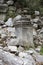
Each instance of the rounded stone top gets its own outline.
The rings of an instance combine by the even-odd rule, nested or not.
[[[22,26],[27,25],[31,26],[32,25],[29,18],[28,18],[24,16],[24,17],[20,15],[16,16],[13,20],[15,26],[16,25]]]

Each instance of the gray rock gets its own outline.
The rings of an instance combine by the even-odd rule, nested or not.
[[[33,31],[33,36],[37,36],[37,32],[34,28]]]
[[[40,15],[40,12],[39,11],[35,11],[35,15]]]
[[[43,55],[36,54],[37,55],[34,55],[35,60],[36,58],[36,63],[37,61],[40,65],[43,64]]]
[[[32,19],[33,23],[37,23],[39,21],[39,17],[34,18],[33,21]]]
[[[8,47],[4,47],[3,50],[8,52],[9,50],[9,48]]]
[[[3,48],[0,44],[0,49],[4,49]]]
[[[8,52],[3,51],[3,52],[0,51],[1,52],[0,56],[2,57],[1,60],[2,60],[4,65],[6,64],[9,65],[22,65],[23,63],[23,62],[20,58],[15,56],[12,54]]]
[[[7,22],[5,23],[7,26],[11,26],[12,27],[13,26],[13,22],[12,18],[9,18]]]
[[[5,0],[0,0],[1,5],[4,1]]]
[[[20,52],[19,55],[19,57],[23,58],[24,56],[24,58],[28,56],[28,54],[24,52]]]
[[[23,54],[25,57],[26,58],[22,57],[24,58],[17,57],[19,56],[14,56],[14,55],[8,52],[3,51],[3,53],[0,49],[1,54],[0,54],[2,62],[3,60],[4,65],[6,64],[9,65],[36,65],[35,61],[34,60],[31,55],[29,55],[27,56],[27,54],[23,53]],[[26,56],[25,56],[25,55],[26,55]]]
[[[25,15],[25,17],[31,20],[31,15]]]
[[[40,52],[41,48],[41,46],[38,46],[35,50],[38,52]]]
[[[34,53],[33,50],[28,50],[25,52],[31,55]]]
[[[24,65],[36,65],[36,64],[34,60],[31,55],[27,55],[29,56],[27,58],[23,58]]]
[[[38,24],[33,24],[33,26],[35,29],[38,28]]]
[[[1,38],[3,38],[3,39],[7,37],[7,35],[5,34],[1,34]]]
[[[42,44],[43,42],[43,28],[42,28],[39,33],[38,36],[39,39]]]
[[[5,28],[7,26],[5,24],[1,27]]]
[[[6,4],[0,4],[0,12],[2,13],[6,13],[8,8],[8,5]]]
[[[20,52],[19,55],[22,59],[23,61],[23,65],[36,65],[36,64],[32,56],[24,52]]]
[[[20,46],[18,48],[19,53],[20,52],[24,51],[24,48]]]
[[[0,61],[0,65],[4,65],[1,59]]]
[[[2,29],[2,26],[0,26],[0,29]]]
[[[4,22],[4,21],[0,20],[0,25],[5,23]]]
[[[28,49],[30,50],[34,53],[31,55],[38,55],[40,53],[36,52],[33,48]]]
[[[11,45],[12,46],[17,45],[17,39],[13,38],[15,39],[11,38],[9,39],[7,39],[6,42],[8,46]]]
[[[21,27],[17,27],[15,28],[16,32],[17,40],[17,44],[21,46],[27,46],[29,49],[29,45],[30,46],[34,47],[33,40],[33,29],[30,27],[23,27],[23,29],[21,24]]]
[[[5,34],[6,32],[6,28],[1,28],[0,30],[0,34]]]
[[[16,16],[13,20],[14,22],[21,19],[21,17],[23,16],[20,15]]]
[[[11,52],[16,52],[17,51],[17,47],[15,46],[8,46],[8,48],[10,51]]]
[[[14,2],[12,0],[8,0],[7,3],[9,5],[13,5]]]

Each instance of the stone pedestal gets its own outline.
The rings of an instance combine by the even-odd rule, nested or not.
[[[29,47],[34,47],[33,40],[33,28],[28,26],[24,27],[16,27],[16,34],[19,41],[18,40],[18,45]]]
[[[30,47],[34,47],[33,40],[33,28],[31,23],[29,22],[31,21],[23,20],[19,20],[21,21],[16,21],[15,29],[16,31],[16,35],[18,40],[17,41],[18,43],[16,44],[23,46],[25,46],[29,48]]]

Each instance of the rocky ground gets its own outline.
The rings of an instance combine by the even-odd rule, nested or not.
[[[16,15],[17,16],[12,18],[12,16],[11,18],[12,14],[11,16],[9,15],[11,17],[6,18],[8,19],[4,21],[4,20],[6,16],[5,14],[9,14],[8,12],[16,11],[15,10],[15,9],[13,5],[14,5],[14,2],[11,0],[6,1],[8,2],[5,1],[4,3],[4,0],[0,0],[0,13],[1,11],[0,18],[0,65],[43,65],[43,16],[40,16],[40,12],[39,11],[35,11],[35,12],[34,16],[36,16],[32,18],[32,16],[27,14],[27,8],[25,11],[25,8],[22,12],[22,15],[18,15],[19,14],[21,13],[21,9],[18,9],[16,13],[18,12],[18,14]],[[29,26],[24,28],[23,29],[24,26]],[[3,12],[4,14],[2,14]]]
[[[15,33],[15,26],[14,23],[15,23],[15,21],[17,21],[17,20],[20,21],[21,18],[21,22],[24,17],[24,21],[27,18],[24,16],[23,17],[21,15],[19,15],[13,19],[12,18],[9,18],[8,21],[4,22],[4,21],[0,20],[0,65],[43,65],[43,55],[40,54],[40,51],[43,44],[43,36],[42,35],[43,35],[43,26],[42,25],[43,25],[42,21],[43,21],[43,17],[36,16],[34,19],[31,19],[31,17],[30,17],[30,20],[29,17],[28,18],[32,25],[33,25],[33,44],[34,44],[34,48],[29,47],[28,48],[22,45],[21,45],[21,42],[20,45],[17,44],[17,40],[18,40]],[[30,15],[29,15],[30,16]],[[20,23],[20,22],[19,22]],[[40,24],[39,23],[40,23]],[[31,45],[31,44],[30,45]]]

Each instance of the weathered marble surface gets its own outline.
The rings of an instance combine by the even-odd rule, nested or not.
[[[32,64],[36,65],[34,60],[33,59],[31,55],[26,56],[26,58],[22,58],[15,56],[8,52],[6,52],[2,50],[0,50],[0,64],[3,65],[34,65]]]

